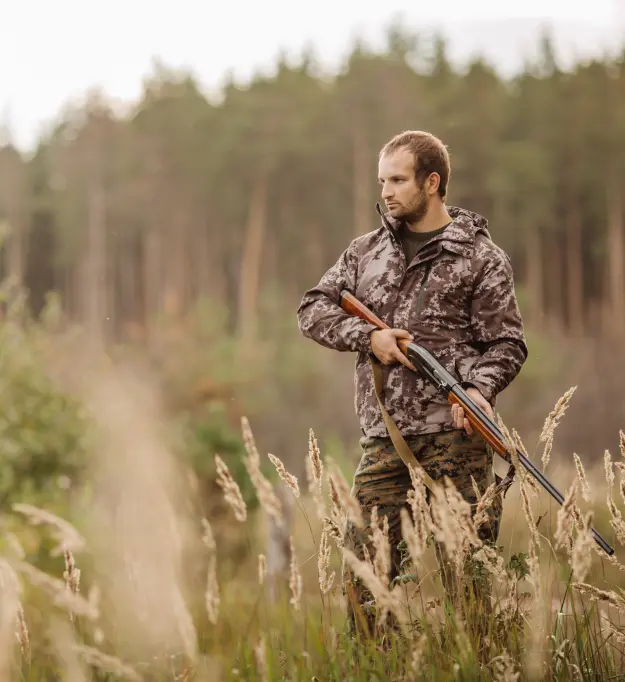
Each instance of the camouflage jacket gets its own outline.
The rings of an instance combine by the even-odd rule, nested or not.
[[[442,365],[465,385],[475,385],[493,406],[497,395],[515,378],[527,356],[523,325],[515,294],[512,269],[507,254],[491,240],[486,219],[468,210],[446,207],[453,221],[442,234],[427,242],[408,265],[396,232],[398,224],[377,207],[383,221],[380,228],[353,240],[337,261],[323,276],[317,286],[305,293],[297,312],[299,329],[303,335],[326,347],[339,351],[357,352],[355,372],[355,407],[363,433],[368,437],[388,435],[375,395],[369,356],[378,362],[371,352],[370,335],[375,327],[359,318],[346,314],[338,304],[339,293],[345,287],[393,328],[402,328],[411,333],[416,341],[432,352]],[[383,367],[383,403],[404,436],[453,430],[450,405],[444,396],[417,374],[400,364]]]

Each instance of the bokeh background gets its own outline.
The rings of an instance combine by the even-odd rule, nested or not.
[[[429,8],[403,3],[232,4],[229,8],[185,1],[160,6],[150,3],[23,2],[2,8],[0,27],[0,221],[5,229],[0,269],[3,279],[1,474],[5,503],[27,499],[67,512],[68,492],[83,474],[87,450],[81,403],[71,401],[91,375],[87,351],[106,351],[109,362],[157,396],[162,442],[194,471],[206,510],[220,504],[214,481],[214,453],[222,454],[245,487],[240,419],[248,416],[261,453],[273,452],[303,480],[309,428],[313,428],[323,451],[342,463],[348,476],[358,457],[358,426],[353,407],[353,356],[324,350],[299,335],[295,314],[300,300],[355,237],[378,227],[377,153],[389,136],[406,129],[428,129],[449,145],[453,166],[449,202],[486,215],[493,238],[511,256],[531,354],[518,379],[501,397],[498,409],[532,449],[544,420],[558,398],[573,385],[578,387],[555,438],[552,476],[561,488],[569,487],[571,454],[577,452],[589,468],[602,462],[605,448],[617,453],[619,429],[625,428],[625,17],[622,0],[587,3],[533,2],[440,2]],[[126,418],[128,459],[133,457],[133,422]],[[12,325],[26,316],[25,305],[34,318],[17,333]],[[150,447],[142,449],[142,466],[150,467]],[[128,407],[145,416],[140,398]]]

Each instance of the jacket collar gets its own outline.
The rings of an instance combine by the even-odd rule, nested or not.
[[[490,239],[487,219],[480,215],[468,210],[448,205],[447,209],[452,221],[442,234],[434,237],[419,251],[416,262],[421,262],[437,255],[444,248],[454,253],[467,257],[469,256],[474,244],[476,235],[480,232]],[[375,207],[381,218],[384,226],[397,240],[397,232],[402,223],[388,214],[383,212],[378,202]]]

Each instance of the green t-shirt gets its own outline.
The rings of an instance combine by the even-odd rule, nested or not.
[[[446,225],[436,230],[425,232],[416,232],[409,230],[405,224],[402,224],[399,230],[399,236],[406,258],[407,265],[409,265],[414,257],[421,248],[434,237],[442,234],[448,225]]]

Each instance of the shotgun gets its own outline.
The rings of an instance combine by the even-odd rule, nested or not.
[[[470,397],[462,387],[459,381],[441,365],[431,353],[419,344],[403,339],[397,339],[398,346],[422,375],[447,396],[450,404],[459,404],[463,409],[466,417],[473,428],[506,462],[511,463],[506,440],[498,426]],[[381,329],[390,329],[389,325],[384,322],[352,294],[343,288],[339,297],[339,305],[349,314],[357,316]],[[553,498],[562,506],[565,498],[523,452],[515,446],[516,454],[520,463]],[[591,528],[592,537],[609,556],[615,551],[595,529]]]

